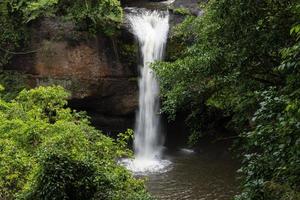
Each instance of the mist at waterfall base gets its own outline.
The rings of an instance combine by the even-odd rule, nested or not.
[[[135,159],[124,159],[120,162],[130,170],[137,174],[141,174],[166,171],[171,162],[167,160],[162,160],[162,152],[164,137],[160,129],[159,102],[159,85],[154,73],[149,65],[155,61],[162,60],[169,30],[169,15],[167,12],[159,11],[151,11],[143,10],[142,12],[129,14],[127,17],[132,32],[138,40],[142,58],[142,66],[139,67],[140,71],[139,86],[139,109],[136,118],[136,124],[134,138],[134,145]]]

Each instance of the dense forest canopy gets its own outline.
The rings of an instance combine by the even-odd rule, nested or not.
[[[173,34],[171,40],[175,40],[180,49],[169,62],[162,62],[155,64],[154,68],[160,80],[163,102],[162,111],[168,113],[171,119],[175,119],[176,113],[183,110],[190,113],[187,119],[190,123],[191,133],[191,141],[200,137],[206,122],[203,116],[214,109],[220,109],[231,119],[227,126],[240,134],[239,144],[242,148],[243,154],[243,164],[240,170],[244,177],[242,192],[236,199],[273,199],[299,199],[300,165],[300,70],[300,3],[296,0],[283,1],[279,0],[211,0],[204,8],[204,13],[202,17],[189,16],[177,28]]]

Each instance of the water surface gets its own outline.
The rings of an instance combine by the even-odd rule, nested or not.
[[[146,183],[148,189],[152,195],[158,199],[165,200],[230,200],[237,192],[236,171],[238,167],[237,162],[232,159],[228,151],[218,147],[214,148],[214,147],[198,153],[192,153],[185,150],[179,150],[168,154],[167,158],[172,162],[171,169],[167,172],[159,174],[150,174]]]

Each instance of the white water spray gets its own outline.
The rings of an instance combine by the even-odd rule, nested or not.
[[[134,143],[135,156],[135,160],[126,160],[125,165],[131,170],[135,172],[150,172],[161,171],[165,166],[169,164],[169,161],[161,160],[161,154],[163,142],[163,136],[160,130],[159,103],[159,86],[154,73],[150,67],[151,63],[162,59],[169,29],[169,16],[167,12],[149,11],[144,11],[139,14],[132,14],[127,17],[128,20],[133,33],[139,42],[142,56],[143,64],[140,68],[139,91],[139,109],[137,114],[136,123]]]

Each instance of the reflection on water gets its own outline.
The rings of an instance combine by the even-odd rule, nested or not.
[[[237,166],[236,162],[230,158],[229,151],[211,148],[211,149],[197,153],[198,152],[192,152],[185,149],[170,153],[166,158],[172,162],[172,169],[167,172],[159,174],[148,174],[147,187],[151,194],[158,199],[165,200],[230,200],[237,192],[236,172]]]

